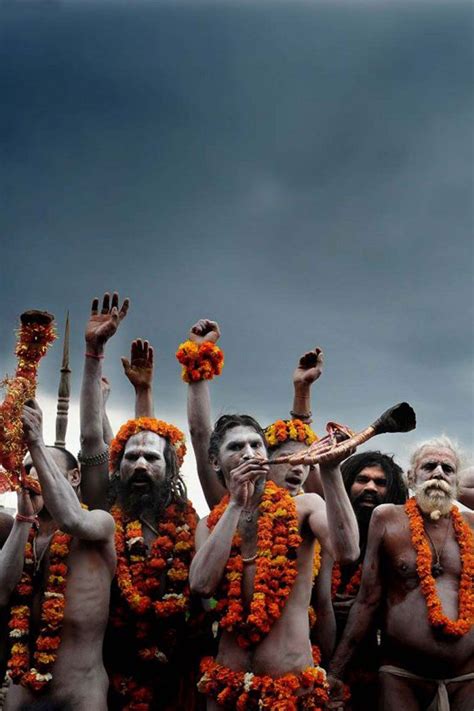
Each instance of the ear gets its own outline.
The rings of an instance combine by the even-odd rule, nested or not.
[[[216,457],[213,455],[211,455],[210,459],[210,463],[215,472],[219,472],[220,470],[220,466],[217,457]]]
[[[73,488],[77,488],[80,484],[81,480],[81,474],[79,468],[74,468],[76,469],[69,470],[67,474],[67,478],[69,482],[73,487]]]

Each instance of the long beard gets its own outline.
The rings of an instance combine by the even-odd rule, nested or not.
[[[130,481],[125,483],[120,481],[118,485],[118,498],[121,508],[129,518],[137,519],[144,515],[156,519],[161,517],[171,498],[171,488],[168,481],[158,484],[155,482],[150,482],[150,486],[144,491],[135,489]]]
[[[414,494],[417,502],[422,512],[428,515],[435,520],[442,516],[446,516],[450,511],[453,505],[457,492],[455,488],[451,486],[446,482],[441,480],[429,480],[419,485],[415,485],[414,490]]]

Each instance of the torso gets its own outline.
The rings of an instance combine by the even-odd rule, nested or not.
[[[66,592],[66,604],[60,645],[57,658],[52,671],[53,678],[47,692],[42,694],[42,698],[58,701],[75,711],[105,711],[108,682],[102,660],[102,643],[108,616],[111,583],[115,567],[115,553],[112,542],[102,544],[95,542],[80,541],[76,539],[72,542],[68,560],[69,571]],[[38,590],[33,601],[32,629],[35,638],[39,630],[40,606],[49,566],[49,555],[46,549],[35,582]],[[13,711],[34,700],[34,695],[23,686],[10,684],[4,711]],[[39,536],[37,540],[37,556],[41,556],[42,548],[50,543]]]
[[[447,677],[474,671],[474,628],[461,638],[451,639],[436,633],[428,622],[426,602],[420,588],[416,568],[416,554],[412,544],[407,517],[402,506],[396,506],[386,511],[386,527],[381,551],[382,563],[382,574],[387,592],[385,607],[384,663],[403,667],[417,674],[432,677]],[[442,548],[441,562],[444,570],[443,574],[436,578],[436,587],[444,614],[453,620],[458,618],[458,595],[461,566],[459,551],[451,525],[446,538],[446,518],[441,518],[437,525],[433,521],[427,524],[430,535],[438,551]],[[470,521],[472,528],[472,515]]]
[[[223,632],[219,645],[217,661],[236,671],[251,671],[256,674],[266,674],[276,677],[290,672],[297,673],[309,666],[313,666],[310,641],[308,615],[312,586],[312,570],[315,538],[307,529],[307,518],[309,514],[311,496],[302,495],[295,499],[297,508],[300,534],[303,540],[298,549],[297,566],[298,575],[281,615],[265,638],[253,650],[244,650],[237,644],[234,634],[227,632]],[[250,558],[256,553],[257,519],[249,523],[241,519],[239,529],[242,539],[242,558]],[[252,597],[255,572],[255,562],[244,565],[244,570],[242,587],[246,612]]]

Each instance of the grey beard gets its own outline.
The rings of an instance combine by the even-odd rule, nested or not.
[[[447,515],[451,509],[457,493],[455,489],[445,482],[434,480],[429,480],[420,485],[416,485],[414,489],[415,498],[421,510],[434,518]]]

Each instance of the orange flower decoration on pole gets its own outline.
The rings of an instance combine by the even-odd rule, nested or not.
[[[298,419],[290,420],[277,420],[265,429],[265,435],[269,448],[275,448],[289,440],[303,443],[309,446],[314,442],[318,440],[317,436],[309,426]]]
[[[182,377],[183,381],[189,383],[204,380],[211,380],[216,376],[221,374],[224,363],[224,353],[216,344],[209,341],[205,341],[199,344],[190,340],[188,340],[180,344],[176,353],[176,357],[183,367],[182,370]]]
[[[411,498],[405,504],[405,510],[408,517],[412,543],[417,555],[417,572],[419,577],[421,590],[426,602],[429,622],[431,626],[447,636],[460,637],[468,633],[474,623],[474,538],[470,528],[463,518],[458,508],[454,505],[449,513],[460,553],[461,565],[461,572],[458,599],[458,620],[452,620],[443,613],[441,602],[436,589],[435,579],[432,574],[432,552],[425,531],[423,518],[415,498]]]
[[[14,378],[6,378],[2,383],[8,390],[4,401],[0,406],[0,493],[20,488],[20,480],[23,470],[22,463],[27,450],[24,439],[21,419],[24,403],[35,395],[38,369],[39,363],[56,337],[52,315],[46,312],[34,311],[29,311],[21,314],[21,325],[18,334],[16,349],[17,366]]]
[[[186,452],[185,437],[182,431],[173,425],[169,424],[164,421],[153,418],[145,417],[130,420],[121,426],[117,434],[110,445],[109,460],[109,470],[112,474],[117,470],[127,442],[132,436],[140,432],[146,431],[150,431],[168,440],[175,450],[179,467],[182,465]]]

